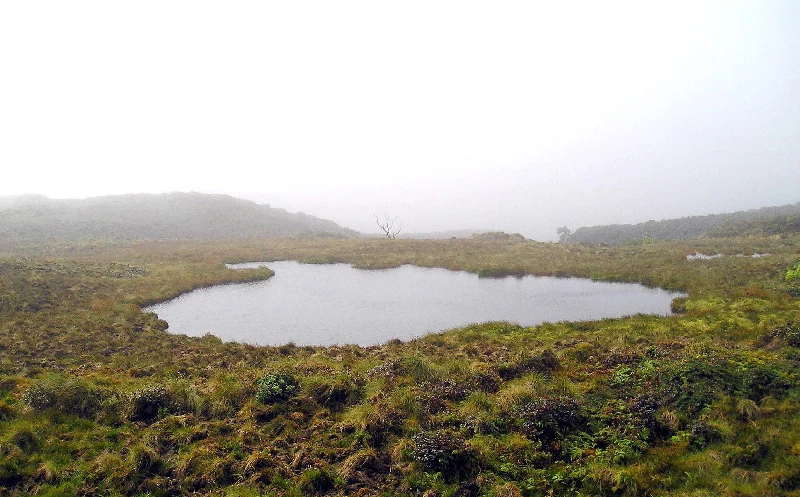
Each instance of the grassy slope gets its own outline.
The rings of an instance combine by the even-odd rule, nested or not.
[[[800,361],[800,303],[786,293],[785,271],[798,257],[799,237],[775,237],[674,242],[636,247],[601,248],[509,241],[270,240],[69,245],[8,252],[0,258],[0,487],[10,495],[305,495],[311,493],[345,495],[800,495],[800,390],[796,371]],[[289,259],[348,262],[367,269],[410,263],[492,274],[543,274],[641,282],[690,292],[684,316],[667,318],[641,316],[596,322],[547,324],[529,329],[505,323],[487,323],[403,343],[372,347],[255,347],[167,334],[157,318],[140,312],[139,306],[203,285],[268,277],[269,271],[227,271],[222,262]],[[258,401],[258,379],[275,372],[290,372],[299,382],[299,390],[287,399]],[[728,254],[771,253],[763,259],[733,257],[704,261],[686,261],[685,256],[696,251]]]

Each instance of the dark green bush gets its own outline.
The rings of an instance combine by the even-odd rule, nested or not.
[[[785,281],[790,282],[796,280],[800,280],[800,260],[798,260],[788,269],[785,275]]]
[[[481,391],[489,393],[494,393],[499,390],[502,380],[496,372],[491,370],[489,371],[477,371],[472,374],[468,381],[473,391]]]
[[[523,353],[514,361],[501,364],[497,369],[498,375],[504,380],[508,380],[516,378],[530,372],[543,373],[547,373],[556,370],[560,367],[560,363],[558,359],[552,351],[548,349],[538,354],[530,355]]]
[[[580,405],[575,399],[563,396],[557,397],[545,397],[536,399],[531,402],[517,408],[515,413],[522,429],[529,438],[539,440],[545,447],[553,442],[561,439],[570,432],[583,425],[586,421]]]
[[[453,379],[446,379],[438,382],[424,384],[422,386],[427,395],[433,397],[445,400],[459,401],[465,399],[473,389],[471,384]]]
[[[335,484],[333,477],[325,470],[317,468],[313,468],[306,471],[301,475],[299,485],[299,490],[305,495],[326,493],[334,488]]]
[[[429,471],[441,472],[446,481],[457,481],[469,476],[474,471],[476,464],[476,459],[475,455],[462,436],[455,432],[447,430],[439,430],[441,431],[425,432],[413,436],[413,457],[422,464],[425,469]]]
[[[691,446],[697,449],[702,449],[713,443],[721,441],[722,437],[721,433],[714,427],[702,421],[697,420],[691,426]]]
[[[468,384],[450,379],[440,381],[421,384],[422,391],[417,398],[424,407],[426,411],[432,414],[440,413],[448,407],[448,401],[460,401],[466,398],[472,390]]]
[[[0,421],[4,421],[10,419],[14,417],[16,413],[14,409],[8,404],[4,401],[0,400]]]
[[[768,367],[760,365],[752,365],[745,370],[743,385],[746,397],[756,401],[761,401],[766,395],[773,395],[780,398],[785,392],[788,387],[787,382],[782,381],[778,373]]]
[[[447,401],[461,401],[467,398],[472,392],[479,391],[493,393],[498,390],[501,382],[500,377],[492,371],[486,372],[481,371],[473,373],[468,379],[460,380],[449,378],[441,381],[427,382],[421,385],[423,392],[418,398],[430,413],[439,413],[447,407]]]
[[[677,314],[685,314],[687,311],[686,305],[688,298],[686,297],[675,297],[671,302],[670,309],[672,313]]]
[[[800,347],[800,325],[796,325],[792,322],[789,322],[784,325],[775,327],[765,334],[763,338],[766,342],[770,341],[773,339],[780,339],[785,341],[789,345],[795,347]]]
[[[645,394],[638,397],[629,409],[648,430],[651,438],[660,439],[664,439],[672,434],[672,429],[663,422],[658,415],[658,411],[662,404],[662,400],[651,394]]]
[[[168,412],[172,406],[169,396],[165,387],[158,385],[156,386],[149,386],[130,393],[127,399],[129,403],[128,419],[131,421],[139,421],[150,422],[154,420],[163,412]]]
[[[256,393],[256,399],[262,403],[272,403],[287,400],[296,394],[300,388],[299,383],[295,377],[290,373],[270,373],[259,378],[257,382]]]
[[[17,447],[22,451],[26,453],[36,451],[41,445],[39,438],[29,429],[23,428],[12,432],[8,438],[9,442]]]
[[[5,458],[0,459],[0,485],[7,485],[9,486],[14,485],[25,478],[25,476],[22,470],[22,465],[19,458],[3,457]]]
[[[755,468],[760,466],[769,454],[770,448],[768,444],[759,440],[739,446],[728,446],[726,452],[726,457],[729,463],[734,466],[743,467]]]
[[[690,414],[698,412],[710,404],[722,394],[732,394],[742,383],[741,375],[731,363],[724,359],[691,359],[660,373],[661,385],[657,395],[662,398],[665,405],[672,404]]]

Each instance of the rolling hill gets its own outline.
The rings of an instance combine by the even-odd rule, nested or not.
[[[170,193],[166,194],[133,194],[79,199],[52,199],[38,195],[30,195],[0,198],[0,243],[70,240],[184,240],[306,236],[329,236],[342,237],[357,236],[357,232],[340,226],[333,222],[302,213],[290,213],[284,210],[225,195],[193,193]]]
[[[561,237],[560,242],[608,245],[639,243],[646,239],[663,240],[689,239],[702,236],[715,237],[740,236],[760,236],[800,232],[800,202],[781,206],[756,209],[731,213],[687,217],[657,221],[651,220],[644,223],[632,224],[617,224],[577,228],[573,233]]]

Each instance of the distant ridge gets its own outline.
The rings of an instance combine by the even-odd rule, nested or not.
[[[358,236],[357,232],[340,226],[332,221],[301,213],[290,213],[284,210],[225,195],[194,193],[170,193],[166,194],[136,194],[96,197],[78,200],[66,199],[51,199],[38,195],[26,195],[14,197],[0,197],[0,242],[76,240],[145,240],[218,239],[305,236],[330,236],[343,237]]]
[[[616,245],[638,243],[648,239],[655,240],[665,240],[686,239],[704,236],[713,237],[763,235],[770,235],[800,232],[800,202],[781,206],[756,209],[731,213],[694,216],[635,224],[617,224],[577,228],[572,234],[561,236],[560,242],[608,245]]]
[[[417,239],[441,239],[464,238],[469,238],[477,234],[485,232],[487,230],[462,229],[457,230],[449,230],[417,233],[399,234],[396,238]]]

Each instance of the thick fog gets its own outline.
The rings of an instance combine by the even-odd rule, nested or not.
[[[54,197],[78,197],[137,192],[199,191],[230,194],[327,218],[360,231],[377,232],[373,214],[399,216],[407,233],[468,228],[504,230],[543,240],[556,239],[556,227],[635,222],[800,202],[800,2],[543,2],[537,3],[385,2],[5,2],[0,5],[0,162],[3,172],[0,195],[39,193]]]

